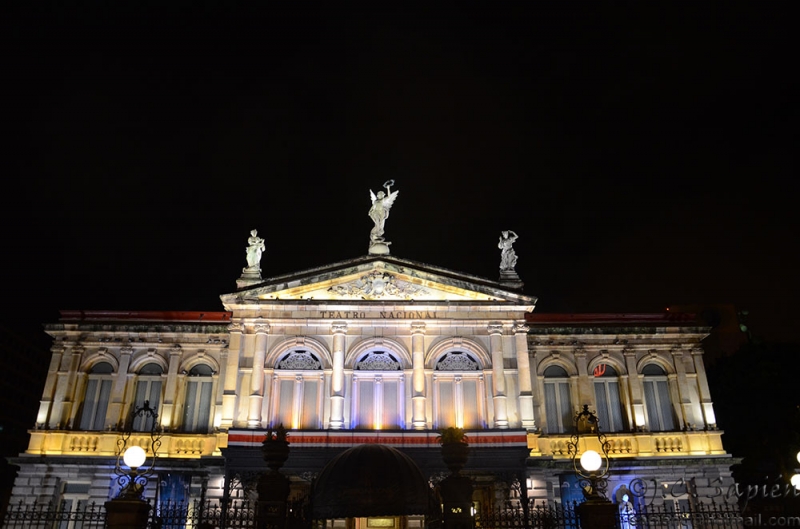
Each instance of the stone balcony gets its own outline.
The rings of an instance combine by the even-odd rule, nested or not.
[[[117,443],[122,433],[114,431],[100,432],[31,430],[29,446],[25,453],[33,455],[105,456],[117,456]],[[161,445],[158,451],[158,457],[181,458],[198,458],[204,456],[221,456],[220,448],[227,447],[227,432],[203,434],[181,433],[162,433]],[[148,433],[134,432],[127,443],[150,450],[151,439]]]
[[[714,456],[726,454],[721,442],[722,430],[706,431],[644,432],[607,433],[606,437],[610,446],[609,456],[613,458],[644,457],[660,457]],[[571,436],[567,434],[545,435],[528,432],[528,445],[531,457],[550,456],[554,458],[569,458],[568,445]],[[601,453],[600,444],[596,436],[581,435],[581,450],[593,449]]]

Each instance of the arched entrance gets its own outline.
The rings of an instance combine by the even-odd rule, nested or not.
[[[382,518],[378,525],[389,527],[389,519],[413,515],[428,516],[435,512],[435,505],[432,501],[432,492],[425,477],[415,462],[407,455],[392,447],[376,444],[365,444],[350,448],[335,457],[325,466],[312,487],[312,517],[317,520]]]

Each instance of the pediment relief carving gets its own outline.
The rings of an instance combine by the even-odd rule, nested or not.
[[[379,270],[374,270],[353,281],[332,286],[327,290],[332,296],[344,299],[411,299],[415,296],[423,296],[431,294],[427,289],[399,279],[393,274]]]

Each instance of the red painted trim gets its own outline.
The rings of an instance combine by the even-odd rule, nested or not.
[[[298,447],[348,447],[364,444],[382,444],[394,446],[417,447],[438,447],[438,432],[397,432],[375,431],[370,432],[340,431],[317,432],[289,431],[289,444]],[[485,432],[467,432],[470,445],[478,447],[512,447],[527,446],[527,435],[524,431],[513,430],[506,432],[489,431]],[[228,434],[228,446],[260,446],[264,438],[265,430],[231,430]]]
[[[94,310],[60,310],[61,321],[71,321],[75,320],[86,321],[149,321],[153,322],[166,321],[172,322],[177,321],[206,322],[229,322],[233,312],[171,311],[116,311]]]
[[[526,315],[526,322],[532,324],[544,324],[548,325],[561,324],[569,325],[590,324],[612,324],[617,323],[622,324],[643,323],[647,324],[696,323],[698,319],[696,314],[688,313],[674,313],[666,312],[664,313],[582,313],[576,314],[564,313],[530,313]]]

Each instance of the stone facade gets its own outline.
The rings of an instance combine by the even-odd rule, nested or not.
[[[676,501],[702,501],[697,491],[730,487],[730,459],[722,446],[704,369],[701,342],[708,329],[661,315],[532,315],[537,300],[501,283],[390,256],[373,255],[257,282],[240,281],[237,291],[221,296],[224,312],[203,313],[111,312],[63,312],[61,321],[46,326],[54,341],[47,379],[29,448],[13,462],[21,467],[12,500],[28,502],[77,498],[103,502],[116,492],[112,469],[121,430],[134,427],[130,442],[148,447],[147,425],[127,422],[132,410],[147,400],[157,409],[162,438],[157,470],[178,486],[147,486],[147,494],[183,499],[247,493],[249,471],[258,471],[257,448],[265,430],[283,424],[289,429],[292,454],[285,468],[301,492],[330,454],[362,442],[382,442],[405,449],[432,478],[442,470],[435,437],[438,430],[451,426],[465,428],[472,437],[473,459],[466,469],[476,479],[476,501],[495,503],[527,497],[548,503],[570,500],[571,461],[566,450],[575,412],[584,403],[597,410],[611,447],[612,471],[609,491],[618,491],[637,480],[651,480],[656,488],[684,481]]]

